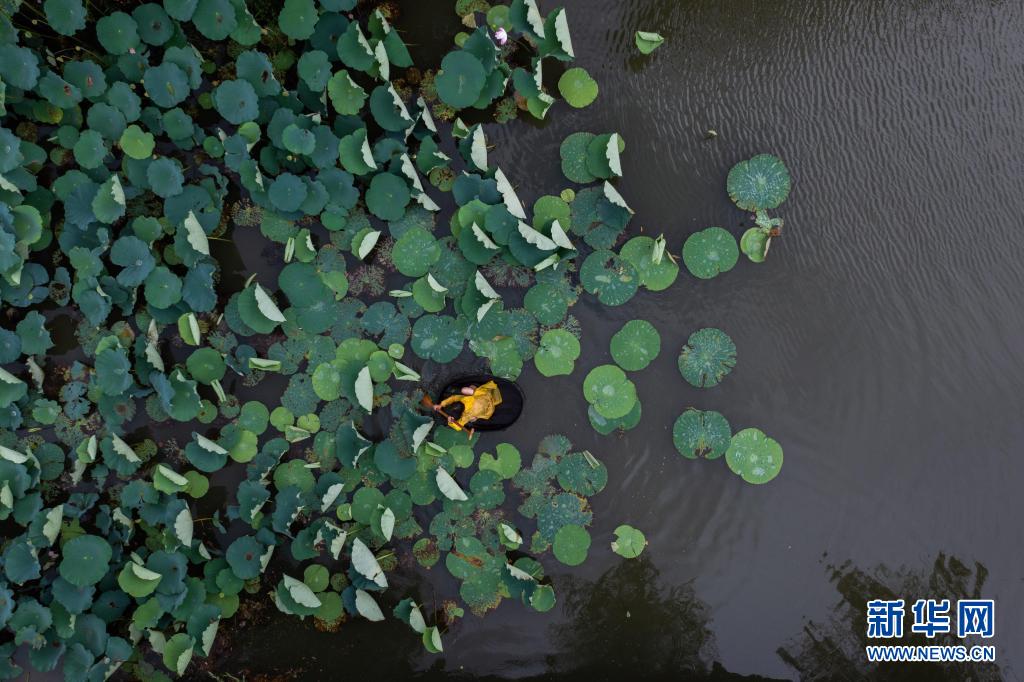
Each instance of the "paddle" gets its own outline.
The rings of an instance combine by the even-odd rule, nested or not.
[[[433,401],[430,396],[425,394],[421,400],[421,404],[426,407],[430,409],[434,409],[435,405]],[[449,420],[453,420],[453,418],[442,410],[440,409],[435,410],[440,414],[445,417]]]

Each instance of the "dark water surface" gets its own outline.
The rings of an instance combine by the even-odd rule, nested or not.
[[[834,629],[849,641],[864,620],[844,619],[844,599],[859,608],[884,585],[902,598],[946,597],[950,579],[965,580],[996,602],[997,664],[1007,680],[1024,664],[1024,534],[1021,530],[1024,420],[1024,315],[1019,294],[1024,283],[1024,134],[1024,2],[986,0],[708,0],[699,2],[566,0],[578,60],[601,84],[597,103],[579,112],[558,104],[543,127],[522,123],[487,127],[494,155],[528,202],[567,185],[559,170],[558,144],[571,131],[620,132],[627,142],[620,190],[637,212],[629,232],[665,233],[674,253],[695,230],[718,224],[740,235],[749,218],[730,204],[723,185],[730,165],[757,152],[778,153],[794,172],[794,190],[780,212],[787,225],[763,266],[745,262],[710,283],[685,274],[665,293],[642,292],[623,308],[604,308],[586,295],[573,310],[584,327],[583,354],[572,376],[541,380],[530,363],[521,380],[530,399],[521,422],[503,437],[528,454],[545,433],[563,432],[609,465],[609,486],[594,498],[593,546],[586,564],[571,570],[547,559],[560,603],[543,615],[507,601],[483,620],[469,615],[446,636],[444,656],[428,656],[403,624],[346,623],[338,634],[324,634],[287,616],[238,637],[235,659],[221,669],[273,673],[302,669],[304,678],[394,679],[411,671],[439,670],[516,678],[555,672],[589,672],[592,679],[702,669],[715,660],[731,672],[790,678],[799,674],[777,651],[782,646],[802,661],[804,675],[822,677],[841,655],[800,657],[812,634]],[[600,437],[590,428],[579,389],[589,368],[609,361],[608,340],[625,320],[649,319],[662,334],[662,355],[635,379],[643,405],[643,422],[624,436]],[[736,428],[760,426],[786,448],[782,474],[768,486],[747,486],[721,462],[683,460],[671,446],[671,424],[687,405],[720,410]],[[736,340],[738,367],[718,388],[697,391],[681,380],[675,366],[677,352],[693,329],[718,325]],[[642,561],[625,562],[609,550],[612,529],[625,522],[643,529],[651,543]],[[428,600],[458,594],[441,566],[400,588]],[[660,31],[668,40],[650,59],[638,56],[631,37],[637,28]],[[451,1],[422,3],[451,18]],[[405,0],[406,18],[422,15],[418,0]]]

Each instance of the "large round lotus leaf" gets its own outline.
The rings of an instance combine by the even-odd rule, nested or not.
[[[562,563],[569,566],[576,566],[582,564],[586,559],[591,543],[590,535],[582,526],[569,524],[559,528],[554,537],[553,546],[553,552],[556,558]]]
[[[667,253],[662,252],[660,262],[655,262],[656,240],[646,236],[637,236],[625,243],[620,250],[620,256],[632,264],[638,272],[640,285],[652,291],[661,291],[668,288],[676,279],[680,268]]]
[[[297,70],[301,79],[314,91],[321,92],[326,88],[331,76],[331,66],[330,61],[326,53],[320,50],[314,50],[304,53],[300,57]]]
[[[441,247],[431,233],[421,227],[414,227],[405,232],[395,243],[392,252],[392,259],[399,272],[408,277],[421,277],[427,274],[428,270],[438,261],[441,255]]]
[[[232,542],[228,548],[225,557],[233,573],[242,580],[248,580],[258,577],[261,571],[261,564],[260,559],[265,550],[263,546],[251,536],[242,536]]]
[[[80,535],[65,543],[62,548],[62,558],[59,568],[59,573],[66,581],[78,587],[84,587],[96,584],[106,575],[109,562],[112,556],[112,549],[109,543],[102,537],[91,535]]]
[[[465,332],[465,323],[452,317],[440,315],[424,315],[417,320],[413,327],[411,346],[416,355],[425,360],[432,360],[439,363],[447,363],[453,361],[461,352],[464,344]]]
[[[763,263],[766,257],[770,240],[769,234],[763,229],[756,227],[752,227],[745,231],[740,240],[740,249],[753,263]]]
[[[116,55],[125,54],[139,45],[139,40],[136,21],[129,15],[123,12],[117,11],[99,19],[96,24],[96,32],[98,40],[105,50]]]
[[[540,324],[548,326],[555,325],[562,321],[567,313],[569,304],[559,287],[549,283],[541,282],[532,287],[527,292],[524,298],[524,306],[537,320]]]
[[[607,467],[588,453],[582,452],[576,452],[564,456],[558,464],[557,481],[564,490],[583,496],[591,496],[602,491],[607,484],[608,476]]]
[[[590,142],[594,139],[595,135],[588,132],[577,132],[571,134],[564,139],[560,147],[561,166],[563,173],[567,179],[575,183],[584,184],[592,182],[597,179],[587,168],[587,153]]]
[[[366,92],[356,83],[352,79],[348,72],[344,69],[339,69],[330,79],[327,84],[327,91],[332,104],[339,114],[346,115],[355,115],[359,113],[363,106],[367,97]]]
[[[672,434],[675,447],[683,456],[692,459],[702,457],[708,459],[716,459],[725,453],[730,444],[731,428],[724,416],[715,411],[701,411],[690,408],[678,417],[674,424]]]
[[[45,0],[44,9],[50,27],[62,35],[69,36],[86,27],[86,11],[81,0]]]
[[[549,195],[539,197],[533,207],[535,228],[547,232],[553,221],[558,220],[563,227],[569,227],[571,219],[571,210],[568,204],[560,197]]]
[[[546,331],[541,339],[539,348],[534,356],[534,362],[539,372],[545,376],[568,375],[573,371],[574,363],[580,353],[580,344],[577,338],[569,332],[562,329],[553,329]]]
[[[625,558],[630,559],[637,558],[642,552],[646,546],[647,542],[643,533],[637,529],[627,525],[621,525],[614,530],[616,538],[611,544],[611,549],[617,554]]]
[[[716,328],[703,328],[691,334],[678,359],[678,367],[684,379],[695,387],[711,387],[717,385],[732,369],[736,363],[736,347],[728,335]]]
[[[156,266],[145,279],[145,299],[148,304],[158,309],[166,309],[181,300],[182,283],[179,277],[164,266]]]
[[[139,126],[133,124],[127,127],[121,135],[119,142],[120,147],[124,150],[125,154],[134,159],[146,159],[151,155],[155,146],[155,141],[154,137],[151,133],[143,131]]]
[[[155,262],[148,244],[135,236],[127,235],[118,238],[111,247],[110,254],[110,261],[123,269],[116,276],[118,283],[126,287],[135,287],[141,284],[153,269]]]
[[[608,419],[616,419],[627,415],[633,408],[637,400],[635,385],[630,381],[619,367],[612,365],[600,365],[589,372],[584,381],[583,388],[584,397],[603,416]]]
[[[139,34],[142,40],[151,45],[162,45],[170,39],[174,32],[175,25],[165,11],[160,5],[151,2],[138,6],[133,10],[132,15],[138,25]]]
[[[575,108],[583,108],[592,103],[597,97],[599,88],[597,83],[586,70],[580,67],[573,67],[563,73],[558,82],[559,92],[569,105]]]
[[[258,99],[253,86],[246,80],[229,80],[223,82],[215,89],[213,94],[214,102],[218,112],[230,123],[238,125],[248,121],[253,121],[259,115]]]
[[[187,368],[192,377],[201,383],[209,385],[214,381],[219,381],[225,375],[226,367],[223,356],[213,348],[204,347],[196,350],[190,355],[186,362]]]
[[[640,400],[637,400],[633,408],[625,416],[615,419],[607,419],[596,410],[593,405],[588,405],[588,419],[595,430],[602,435],[608,435],[619,429],[626,431],[636,427],[639,423],[642,416],[642,405]]]
[[[740,209],[752,211],[776,208],[784,202],[788,196],[791,188],[791,180],[789,172],[782,160],[770,154],[762,154],[737,164],[730,170],[727,180],[727,189],[731,199]]]
[[[704,230],[691,234],[684,244],[682,253],[684,262],[691,274],[702,279],[710,279],[721,273],[731,270],[735,265],[739,256],[739,249],[736,241],[729,232],[719,227],[710,227]]]
[[[763,484],[775,478],[781,469],[783,462],[783,450],[779,443],[756,428],[748,428],[735,433],[725,454],[727,463],[731,470],[742,477],[744,481],[754,484]]]
[[[207,38],[214,41],[219,41],[228,37],[238,26],[237,14],[230,0],[199,0],[197,7],[191,18],[198,31]]]
[[[487,75],[483,66],[477,58],[468,52],[462,51],[455,51],[447,54],[442,61],[441,69],[435,80],[436,89],[441,101],[456,109],[460,109],[471,106],[479,99],[487,79]]]
[[[183,189],[184,177],[180,164],[176,159],[162,157],[152,161],[147,168],[146,174],[147,180],[153,193],[163,198],[168,198],[181,194]]]
[[[145,69],[143,81],[146,93],[158,106],[169,109],[184,101],[191,94],[187,74],[177,64],[165,61],[163,64]]]
[[[308,196],[308,188],[301,178],[290,173],[283,173],[270,184],[268,195],[275,208],[286,213],[297,211]]]
[[[366,204],[371,213],[380,219],[389,221],[401,219],[410,200],[410,191],[407,182],[402,178],[394,174],[385,172],[374,176],[365,195]]]
[[[312,387],[317,396],[322,400],[330,402],[339,398],[341,394],[341,387],[343,376],[341,372],[336,366],[331,363],[321,363],[316,368],[312,376]]]
[[[584,262],[580,270],[580,280],[586,290],[597,297],[600,302],[609,306],[621,305],[630,300],[637,291],[639,278],[636,269],[629,262],[609,250],[598,250],[590,254]]]
[[[313,0],[285,0],[278,18],[279,27],[286,36],[295,40],[306,40],[313,34],[319,15]]]
[[[108,152],[107,148],[101,135],[95,131],[91,130],[86,130],[79,137],[73,148],[73,152],[75,159],[82,168],[89,169],[98,168],[102,163]]]
[[[303,129],[293,123],[285,128],[282,134],[282,142],[285,149],[293,154],[302,155],[309,155],[314,152],[316,145],[316,139],[312,131]]]
[[[660,351],[661,345],[660,336],[656,328],[649,322],[645,320],[633,320],[626,323],[611,339],[611,354],[615,362],[623,369],[627,371],[638,371],[643,369],[656,358]]]

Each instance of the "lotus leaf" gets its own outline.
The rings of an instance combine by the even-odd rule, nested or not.
[[[672,433],[674,445],[683,456],[692,459],[697,458],[716,459],[723,455],[730,444],[731,428],[727,420],[719,412],[707,411],[703,412],[692,408],[685,411],[675,422]]]
[[[568,69],[563,73],[558,82],[558,90],[569,105],[575,108],[584,108],[593,102],[598,94],[598,85],[585,69],[578,67]]]
[[[637,290],[639,277],[636,270],[629,262],[610,251],[598,250],[588,255],[580,270],[580,280],[586,290],[597,297],[601,303],[611,306],[622,305],[631,299]]]
[[[125,54],[139,45],[139,40],[136,21],[129,15],[123,12],[116,11],[99,19],[96,23],[96,32],[97,38],[105,50],[114,55]]]
[[[649,55],[663,43],[665,39],[659,34],[655,32],[650,32],[638,30],[635,34],[635,43],[639,51],[645,55]]]
[[[398,176],[390,173],[383,173],[375,175],[365,196],[367,206],[374,215],[383,220],[398,220],[403,216],[410,199],[410,193],[409,188],[405,180]]]
[[[686,240],[683,249],[683,260],[691,274],[702,279],[710,279],[721,273],[731,270],[735,265],[739,256],[739,251],[736,241],[729,232],[719,227],[711,227],[693,234]]]
[[[437,262],[441,255],[441,249],[436,239],[425,229],[417,227],[408,230],[396,241],[392,253],[392,258],[398,271],[408,277],[421,277],[427,274],[428,270]]]
[[[539,348],[534,356],[534,361],[539,372],[545,376],[567,375],[572,373],[575,361],[580,355],[580,343],[574,335],[563,329],[553,329],[544,333],[541,339]]]
[[[560,527],[553,538],[553,551],[557,559],[562,563],[569,566],[576,566],[585,562],[591,543],[591,539],[589,534],[583,527],[571,524]]]
[[[728,335],[716,328],[703,328],[691,334],[678,359],[679,370],[683,377],[692,385],[699,388],[716,386],[732,369],[736,363],[736,347]]]
[[[726,461],[730,469],[748,483],[759,484],[767,483],[777,476],[783,464],[783,451],[778,442],[764,434],[761,430],[754,428],[746,428],[733,435],[726,453]]]
[[[753,263],[761,263],[765,260],[771,240],[770,233],[758,227],[752,227],[745,231],[740,240],[740,249]]]
[[[633,320],[626,323],[611,339],[611,354],[616,363],[626,371],[638,371],[643,369],[655,359],[660,351],[661,343],[659,334],[653,325],[645,320]]]
[[[221,83],[213,92],[214,102],[219,113],[229,122],[236,125],[255,120],[258,113],[258,102],[256,93],[249,81],[241,80],[229,80]]]
[[[47,20],[52,28],[62,35],[69,36],[86,27],[86,11],[81,0],[46,0],[43,6]]]
[[[285,35],[294,40],[304,40],[312,37],[319,15],[313,0],[285,0],[278,19],[280,29]]]
[[[621,369],[613,365],[601,365],[590,371],[584,381],[583,390],[585,399],[594,406],[598,413],[607,419],[616,419],[624,416],[632,410],[637,400],[635,385],[629,380]]]
[[[629,240],[620,250],[620,257],[632,264],[638,273],[640,285],[652,291],[661,291],[666,289],[676,280],[679,270],[678,264],[665,253],[664,239],[656,240],[646,236],[638,236]]]
[[[634,527],[627,525],[621,525],[614,530],[616,538],[611,544],[612,551],[627,559],[633,559],[640,556],[647,544],[647,541],[643,533]]]
[[[112,549],[109,543],[103,538],[93,535],[79,535],[64,544],[62,550],[62,560],[59,566],[60,576],[73,585],[80,587],[84,587],[96,584],[106,575],[109,563],[112,556]]]
[[[739,162],[730,170],[727,180],[727,187],[730,198],[740,209],[752,211],[776,208],[784,202],[788,196],[791,188],[791,180],[789,172],[782,160],[770,154],[760,154],[748,160]]]
[[[624,416],[616,419],[607,419],[596,410],[592,404],[588,408],[588,418],[593,428],[599,433],[606,436],[619,429],[625,431],[636,427],[639,423],[642,416],[642,409],[641,402],[637,400],[632,410]]]
[[[438,95],[444,103],[456,109],[466,108],[474,104],[479,98],[486,82],[487,77],[484,67],[474,55],[468,52],[456,51],[446,55],[442,61],[441,69],[435,81]]]

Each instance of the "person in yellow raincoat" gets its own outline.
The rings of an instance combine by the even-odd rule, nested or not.
[[[468,427],[468,433],[473,436],[473,428],[469,425],[478,420],[486,420],[493,416],[496,407],[502,403],[502,397],[496,383],[492,380],[478,386],[468,386],[461,389],[460,394],[450,396],[434,406],[434,411],[440,411],[446,406],[458,402],[463,404],[462,414],[457,418],[448,417],[448,425],[458,431]]]

